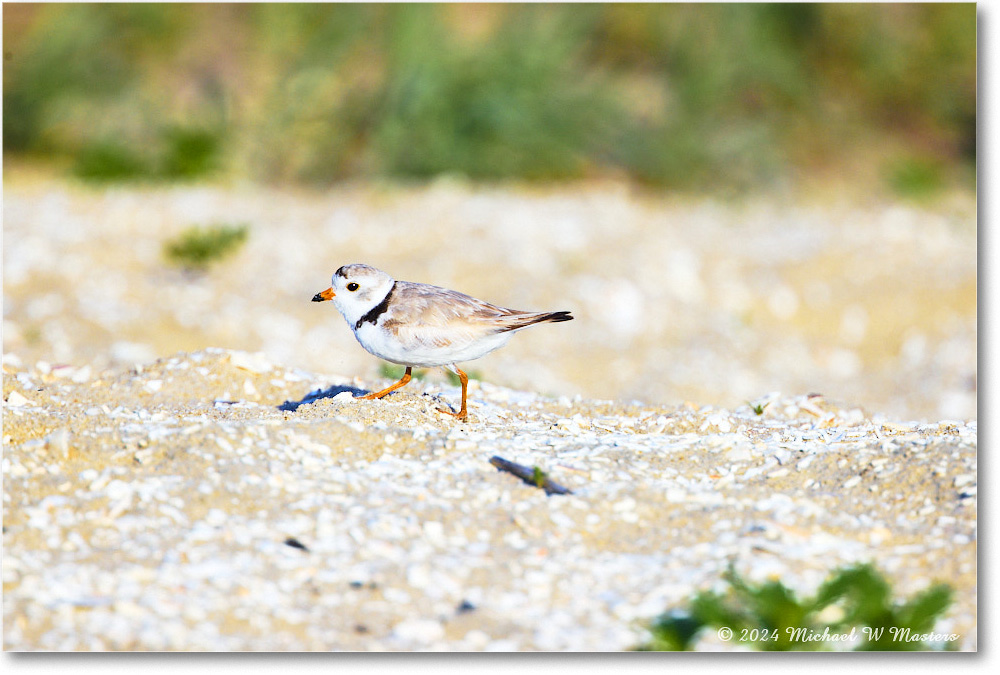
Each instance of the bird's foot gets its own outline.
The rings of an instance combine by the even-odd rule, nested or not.
[[[437,408],[438,412],[453,416],[462,421],[467,421],[468,415],[467,410],[464,408],[457,412],[452,411],[444,408]]]

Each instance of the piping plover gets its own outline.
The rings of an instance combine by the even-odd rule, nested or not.
[[[389,388],[361,397],[367,399],[380,399],[409,382],[412,368],[441,366],[458,374],[462,388],[462,398],[459,413],[441,410],[463,420],[467,418],[466,400],[468,376],[454,364],[479,358],[506,344],[514,332],[538,323],[568,321],[573,319],[569,312],[530,312],[503,308],[452,290],[426,284],[395,280],[385,272],[364,264],[351,264],[340,267],[332,277],[332,286],[312,297],[313,302],[332,301],[351,327],[357,340],[367,351],[385,360],[406,366],[404,376]]]

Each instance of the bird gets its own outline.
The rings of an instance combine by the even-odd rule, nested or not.
[[[332,276],[331,287],[314,295],[312,302],[331,301],[347,322],[361,346],[372,354],[384,360],[405,366],[405,371],[401,379],[386,389],[364,395],[361,399],[380,399],[409,383],[413,367],[442,367],[458,375],[461,385],[460,411],[440,410],[463,421],[468,418],[467,401],[468,376],[456,364],[477,359],[505,345],[515,332],[540,323],[569,321],[573,319],[570,311],[542,312],[516,310],[498,306],[456,291],[428,284],[396,280],[387,273],[369,265],[357,263],[340,266]]]

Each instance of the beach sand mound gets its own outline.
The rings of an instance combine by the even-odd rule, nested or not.
[[[751,580],[778,578],[802,594],[811,594],[832,569],[872,560],[907,598],[938,579],[953,584],[956,600],[936,629],[961,634],[960,649],[976,649],[976,422],[949,421],[927,424],[893,421],[833,406],[819,396],[768,395],[734,410],[544,397],[475,381],[469,389],[470,417],[464,424],[436,411],[458,403],[458,388],[429,381],[415,382],[380,402],[352,398],[383,383],[322,376],[271,363],[262,355],[208,348],[124,370],[93,372],[89,366],[24,365],[13,355],[4,359],[4,648],[21,650],[622,650],[647,640],[646,621],[718,582],[729,563]],[[549,494],[490,464],[495,456],[539,470],[573,494]],[[699,648],[737,649],[707,634]]]

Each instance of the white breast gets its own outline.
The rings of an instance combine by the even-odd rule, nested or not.
[[[407,347],[388,331],[379,326],[369,323],[365,323],[354,331],[356,338],[363,347],[375,356],[394,363],[410,366],[431,367],[454,364],[477,359],[506,344],[513,333],[509,332],[492,334],[464,344],[441,347],[420,343]]]

